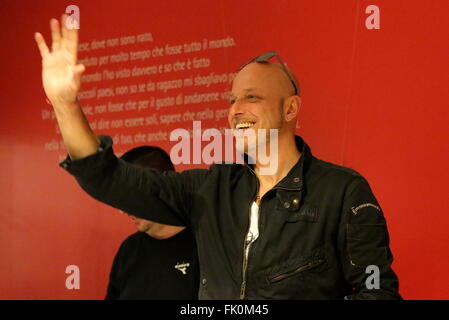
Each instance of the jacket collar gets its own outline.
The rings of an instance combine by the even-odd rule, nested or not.
[[[310,147],[306,144],[303,138],[299,136],[295,136],[296,145],[301,154],[301,155],[298,161],[292,168],[289,172],[274,188],[298,190],[303,188],[303,184],[304,174],[305,168],[307,168],[311,158],[313,157],[311,151]],[[248,164],[248,155],[244,154],[244,160],[246,165],[253,169],[253,165]]]

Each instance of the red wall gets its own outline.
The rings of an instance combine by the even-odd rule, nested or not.
[[[444,0],[422,1],[412,0],[280,1],[199,1],[20,1],[4,0],[0,5],[1,64],[0,149],[0,299],[103,299],[112,257],[122,240],[135,230],[126,216],[90,198],[78,187],[73,178],[57,166],[64,150],[49,151],[44,145],[53,139],[60,140],[53,120],[44,120],[41,115],[52,108],[46,104],[41,82],[40,56],[34,44],[33,33],[40,30],[49,43],[48,20],[63,13],[67,4],[79,5],[81,16],[80,42],[86,42],[151,32],[155,41],[123,47],[123,51],[151,49],[160,45],[233,37],[236,46],[99,67],[88,67],[86,73],[93,73],[97,70],[168,63],[195,57],[212,59],[208,68],[145,77],[83,84],[83,89],[188,77],[201,74],[234,72],[242,62],[262,52],[275,49],[299,76],[303,94],[299,133],[310,144],[315,155],[326,160],[354,168],[368,179],[387,217],[395,261],[393,265],[399,276],[401,294],[408,299],[449,299],[448,218],[447,183],[449,176],[446,166],[448,162],[449,45],[447,40],[449,3]],[[89,121],[180,113],[227,108],[226,99],[212,103],[184,105],[167,108],[91,115]],[[105,99],[83,100],[83,105],[95,105],[110,101],[114,103],[198,92],[226,92],[227,85],[212,85],[211,87],[186,88],[160,92],[131,94]],[[179,124],[103,130],[97,132],[113,135],[169,131],[177,127],[192,127],[191,121]],[[65,267],[73,264],[80,267],[80,290],[68,290],[65,285]],[[365,8],[372,3],[380,8],[380,30],[367,30]],[[118,53],[122,48],[116,47],[80,54],[80,58]],[[203,121],[203,127],[226,127],[226,121]],[[116,145],[119,154],[139,143]],[[152,143],[168,149],[175,143],[159,141]],[[178,169],[193,167],[181,165]]]

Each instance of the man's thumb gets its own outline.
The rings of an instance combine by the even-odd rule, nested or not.
[[[82,74],[85,70],[85,66],[83,64],[79,64],[74,66],[74,70],[75,74],[79,75],[78,76]]]

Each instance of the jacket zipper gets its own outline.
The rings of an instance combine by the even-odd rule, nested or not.
[[[250,170],[256,178],[257,182],[257,186],[256,193],[252,200],[249,204],[248,211],[248,228],[245,236],[243,248],[243,253],[242,276],[242,281],[240,289],[240,298],[242,301],[245,297],[246,285],[246,275],[248,263],[246,252],[248,249],[248,258],[249,256],[249,250],[252,242],[248,242],[248,233],[250,229],[251,220],[251,208],[252,204],[255,200],[259,191],[259,181],[256,174],[252,168],[248,166]],[[300,191],[302,188],[293,188],[277,187],[273,189],[281,189],[291,191]],[[259,204],[259,214],[262,201],[261,197]]]
[[[291,271],[275,276],[269,279],[270,282],[277,282],[289,277],[293,275],[315,267],[323,263],[324,261],[323,259],[319,259],[308,263],[305,265],[299,267]]]
[[[253,197],[249,204],[248,209],[248,228],[244,238],[243,253],[242,276],[242,281],[240,289],[240,299],[243,300],[245,296],[246,284],[246,276],[248,261],[246,253],[247,249],[248,251],[248,258],[249,256],[249,251],[251,243],[250,241],[248,244],[248,234],[250,229],[251,223],[251,208],[252,204],[255,200],[259,191],[259,181],[254,171],[251,167],[247,166],[254,175],[256,177],[257,185],[256,193]],[[260,211],[260,206],[262,198],[261,200],[260,198],[259,207],[259,213]]]

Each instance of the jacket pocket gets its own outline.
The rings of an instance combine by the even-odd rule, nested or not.
[[[282,273],[274,275],[269,277],[268,280],[271,283],[275,283],[298,274],[299,273],[312,269],[324,263],[324,259],[316,259],[292,269]]]
[[[387,232],[385,223],[378,224],[347,224],[347,245],[350,262],[352,265],[362,267],[364,268],[369,265],[383,265],[387,259]]]

